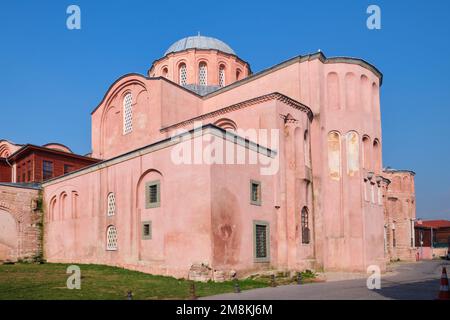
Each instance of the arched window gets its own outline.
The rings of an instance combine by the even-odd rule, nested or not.
[[[111,225],[107,228],[106,239],[106,249],[109,251],[113,251],[117,250],[117,231],[116,227]]]
[[[381,157],[380,152],[379,143],[378,139],[375,139],[373,143],[373,151],[374,167],[374,171],[378,172],[381,171]]]
[[[54,221],[56,216],[56,211],[57,207],[56,205],[57,203],[56,196],[51,199],[49,207],[50,208],[49,213],[49,219],[50,221]]]
[[[359,137],[357,133],[353,131],[347,133],[346,141],[347,143],[346,147],[347,151],[347,173],[351,176],[353,176],[359,169]]]
[[[402,191],[407,192],[410,190],[410,181],[408,176],[404,176],[403,178],[402,185]]]
[[[302,244],[309,244],[310,242],[310,238],[309,219],[309,212],[307,207],[303,207],[301,213],[301,218],[302,238]]]
[[[236,71],[236,79],[237,81],[241,79],[241,71],[242,70],[238,69]]]
[[[166,68],[163,68],[162,72],[162,76],[166,78],[168,77],[168,68],[164,67]]]
[[[341,175],[341,148],[340,133],[333,131],[328,134],[328,158],[329,172],[331,179],[335,180],[339,180]]]
[[[78,201],[79,196],[77,192],[76,191],[72,191],[72,218],[75,219],[78,217],[78,205],[79,199]]]
[[[225,67],[224,65],[220,65],[219,68],[219,85],[220,87],[224,87],[225,85]]]
[[[310,168],[311,166],[311,162],[310,147],[310,143],[309,132],[306,130],[304,134],[304,148],[305,166],[306,166]]]
[[[201,62],[199,65],[199,85],[207,86],[207,66],[205,62]]]
[[[182,63],[179,67],[179,83],[182,87],[183,86],[187,84],[187,73],[186,64]]]
[[[132,132],[133,128],[133,120],[132,99],[132,95],[133,94],[129,93],[125,95],[123,102],[123,134],[128,134]]]
[[[225,130],[237,131],[237,125],[233,120],[226,118],[222,118],[218,120],[213,124]]]
[[[113,193],[109,193],[107,199],[107,216],[114,216],[116,212],[116,205],[115,194]]]
[[[364,169],[369,170],[370,170],[371,165],[370,164],[371,161],[370,156],[370,138],[366,136],[364,136],[362,140],[363,144],[363,165]]]
[[[60,220],[64,220],[66,217],[67,211],[66,213],[67,203],[67,196],[66,192],[63,192],[60,196]]]

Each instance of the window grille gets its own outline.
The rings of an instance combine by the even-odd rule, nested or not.
[[[151,221],[147,221],[142,223],[142,239],[146,240],[150,240],[152,237],[152,225]]]
[[[133,128],[133,119],[132,100],[132,96],[131,94],[127,94],[124,98],[123,105],[123,134],[128,134],[132,132]]]
[[[309,244],[310,242],[310,238],[309,219],[309,213],[307,208],[305,206],[302,210],[301,214],[301,218],[302,236],[302,243],[305,244]]]
[[[261,205],[261,183],[257,181],[251,181],[250,188],[251,188],[250,193],[251,191],[251,204],[256,205]]]
[[[183,86],[187,84],[187,71],[186,66],[185,64],[181,64],[179,68],[179,75],[180,79],[179,80],[179,84]]]
[[[114,193],[110,193],[108,194],[107,203],[107,216],[114,216],[116,211],[116,204],[115,195]]]
[[[256,258],[258,259],[263,258],[267,258],[267,227],[266,225],[262,225],[256,224],[255,229],[255,237],[256,243],[255,248]]]
[[[222,64],[219,69],[219,85],[220,87],[224,87],[225,85],[225,68]]]
[[[112,251],[118,250],[117,249],[117,230],[115,226],[109,226],[107,230],[107,250]]]
[[[146,208],[155,208],[160,206],[161,195],[160,194],[160,182],[158,181],[154,181],[152,182],[148,182],[146,185]]]
[[[199,85],[203,85],[206,86],[207,84],[207,67],[206,63],[200,63],[199,68]]]

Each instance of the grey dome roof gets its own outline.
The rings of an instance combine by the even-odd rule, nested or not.
[[[193,36],[184,38],[172,44],[165,53],[164,56],[172,52],[177,52],[185,50],[194,48],[201,49],[212,49],[224,52],[230,54],[236,55],[232,48],[228,45],[222,41],[215,38],[203,36]]]

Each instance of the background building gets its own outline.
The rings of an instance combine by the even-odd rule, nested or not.
[[[417,251],[415,240],[414,225],[416,218],[415,188],[414,181],[415,173],[407,170],[397,170],[389,168],[384,170],[384,177],[390,181],[385,191],[385,239],[387,258],[390,260],[415,260]]]
[[[41,249],[42,235],[42,204],[41,183],[48,180],[80,169],[98,162],[99,160],[74,154],[68,147],[55,143],[48,144],[44,146],[26,145],[18,145],[5,140],[0,140],[0,261],[23,259],[32,259],[42,255]]]
[[[450,243],[450,221],[446,220],[418,220],[415,224],[415,244],[417,248],[421,259],[428,259],[439,258],[447,255]]]

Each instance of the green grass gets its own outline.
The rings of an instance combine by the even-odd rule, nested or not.
[[[124,300],[129,290],[133,291],[133,299],[141,300],[154,299],[190,299],[190,282],[169,277],[158,276],[112,267],[96,265],[78,265],[81,269],[81,290],[69,290],[66,286],[66,282],[69,276],[66,272],[68,265],[64,264],[17,264],[13,265],[0,265],[0,300]],[[217,283],[212,282],[204,283],[195,283],[197,297],[206,296],[230,292],[234,292],[234,282]],[[239,280],[241,290],[246,290],[268,286],[268,281],[265,279]]]

